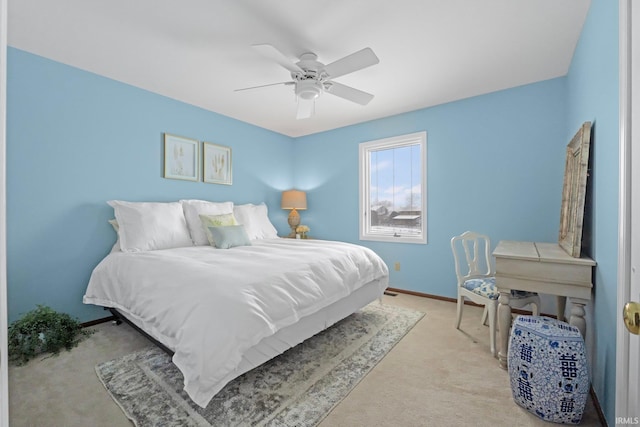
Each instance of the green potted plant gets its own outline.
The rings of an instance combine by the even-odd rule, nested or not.
[[[65,313],[59,313],[47,306],[38,305],[36,309],[26,313],[18,320],[11,323],[8,330],[8,340],[9,360],[19,365],[23,364],[40,353],[48,352],[57,355],[63,347],[68,350],[74,347],[85,337],[89,335],[94,331],[83,329],[78,320]]]

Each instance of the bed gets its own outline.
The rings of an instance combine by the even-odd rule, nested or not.
[[[112,201],[116,218],[112,223],[118,232],[118,240],[111,253],[98,264],[92,274],[82,302],[113,309],[173,353],[172,360],[184,375],[184,389],[194,402],[203,407],[231,380],[296,345],[380,297],[388,285],[388,270],[384,262],[369,248],[342,242],[278,238],[266,215],[266,205],[225,206],[217,210],[205,202],[198,205],[198,222],[189,210],[189,201],[145,205]],[[203,244],[203,239],[213,238],[205,232],[239,230],[243,235],[242,244],[232,244],[238,240],[215,234],[217,241]],[[218,213],[230,210],[235,224],[204,227],[204,220],[229,218],[229,213]],[[224,250],[217,246],[230,241],[232,245]],[[187,225],[190,215],[195,232]],[[134,212],[133,218],[127,210],[132,207]],[[167,204],[174,211],[169,216]],[[204,230],[204,237],[197,232]]]

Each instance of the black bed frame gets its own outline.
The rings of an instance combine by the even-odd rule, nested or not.
[[[105,310],[109,310],[115,318],[116,320],[114,321],[116,325],[120,325],[123,321],[129,325],[158,347],[169,355],[173,357],[174,352],[163,344],[151,336],[136,325],[123,315],[116,309],[111,307],[104,307]]]

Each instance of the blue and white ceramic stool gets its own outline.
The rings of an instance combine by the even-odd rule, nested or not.
[[[577,328],[561,321],[546,317],[521,315],[515,319],[511,331],[508,352],[508,367],[513,397],[517,404],[546,421],[569,424],[578,424],[582,419],[590,385],[584,339]]]

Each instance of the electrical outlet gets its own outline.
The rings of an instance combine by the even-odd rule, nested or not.
[[[394,265],[395,272],[396,271],[400,271],[400,262],[396,262]]]

